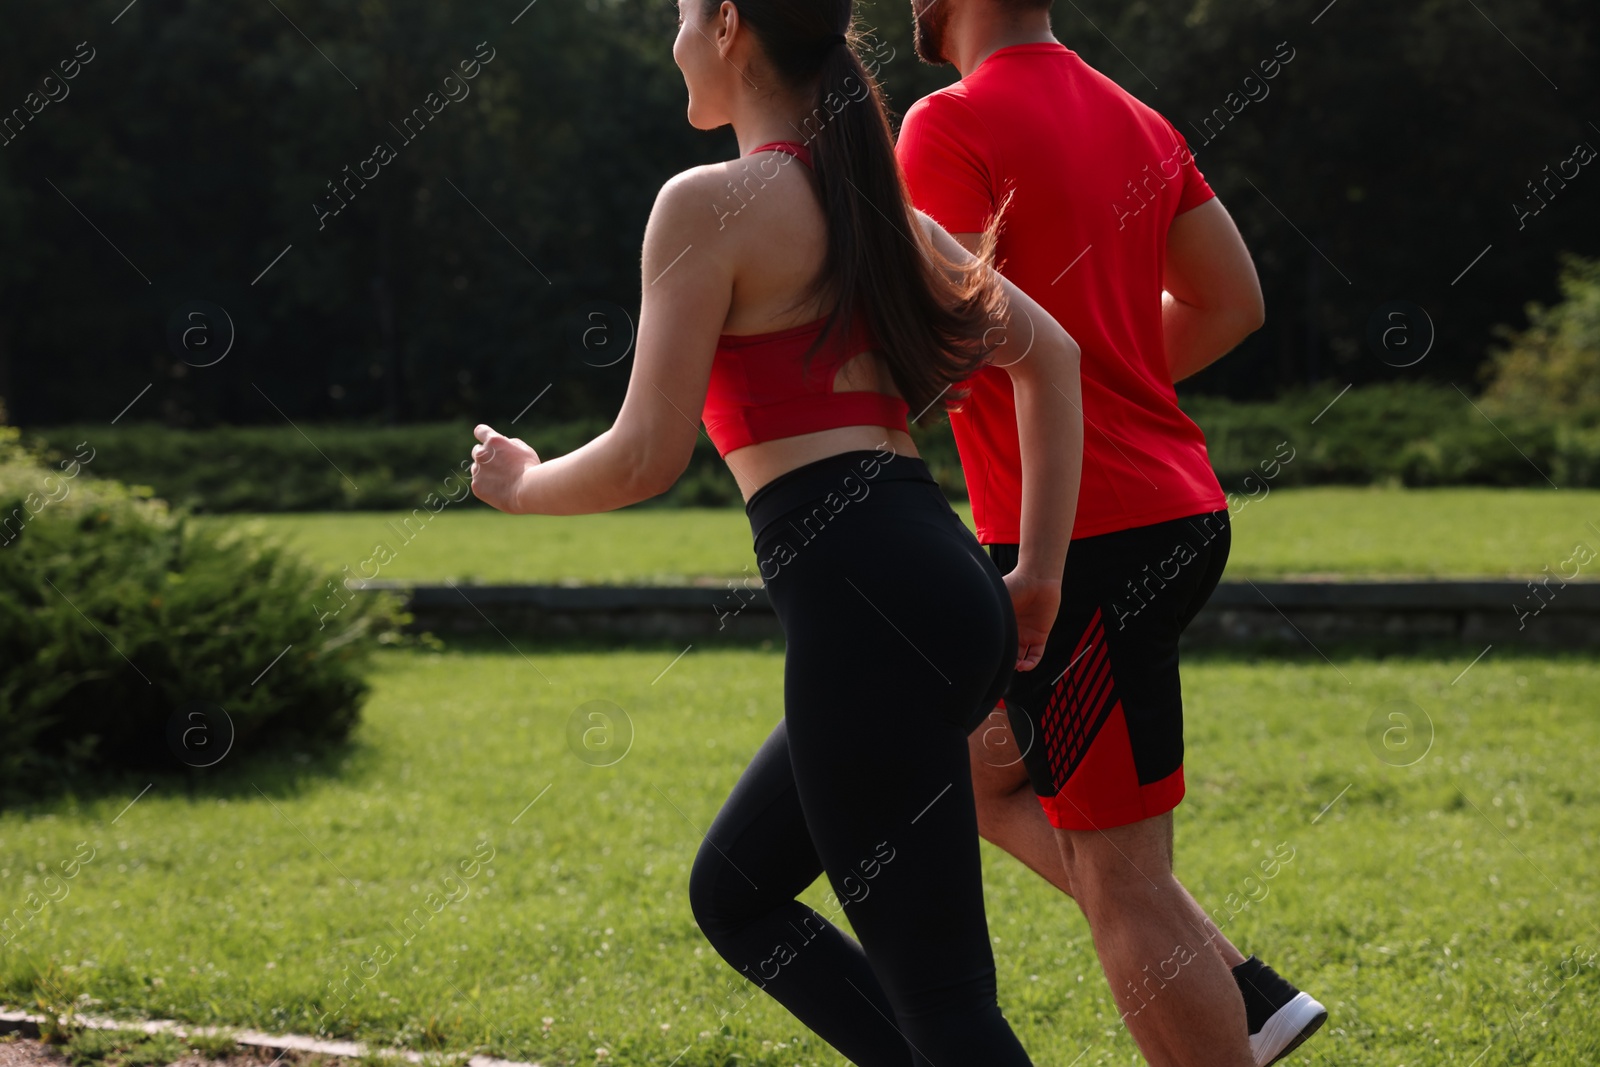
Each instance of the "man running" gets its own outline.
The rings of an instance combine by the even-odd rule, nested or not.
[[[1007,716],[998,714],[971,736],[971,762],[982,834],[1078,900],[1125,1024],[1152,1065],[1239,1067],[1276,1063],[1327,1019],[1323,1006],[1235,948],[1172,874],[1172,811],[1185,793],[1177,640],[1221,578],[1231,539],[1225,498],[1208,460],[1203,434],[1179,409],[1173,384],[1207,366],[1260,326],[1265,312],[1253,262],[1231,218],[1210,189],[1177,129],[1052,37],[1048,0],[912,0],[918,56],[930,63],[954,63],[962,80],[916,103],[905,116],[897,150],[915,204],[973,250],[991,218],[1005,205],[995,255],[1001,271],[1063,324],[1080,345],[1085,443],[1078,513],[1063,580],[1061,608],[1039,665],[1015,676],[1004,702],[1014,738],[1003,738]],[[963,411],[951,415],[980,541],[1004,573],[1016,566],[1021,465],[1011,385],[1003,368],[980,370]],[[1022,760],[996,758],[1004,741],[1025,752]]]

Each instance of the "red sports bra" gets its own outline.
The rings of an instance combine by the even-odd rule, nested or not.
[[[802,375],[802,358],[825,323],[826,317],[798,326],[757,335],[720,335],[702,415],[708,436],[721,455],[751,444],[838,427],[860,425],[883,426],[904,431],[909,407],[903,398],[874,390],[833,391],[833,381],[839,369],[853,357],[874,347],[874,340],[865,318],[858,314],[848,329],[837,323],[827,343],[814,354],[808,371]],[[809,151],[795,142],[772,142],[751,151],[782,150],[810,166]]]

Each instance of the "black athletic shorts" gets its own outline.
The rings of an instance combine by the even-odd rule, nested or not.
[[[1224,510],[1071,541],[1063,578],[1061,606],[1039,665],[1013,676],[1002,702],[1030,778],[1051,823],[1058,828],[1090,830],[1126,825],[1172,810],[1184,796],[1182,713],[1177,639],[1218,585],[1232,542],[1228,512]],[[986,547],[1003,575],[1016,567],[1018,545],[993,544]]]

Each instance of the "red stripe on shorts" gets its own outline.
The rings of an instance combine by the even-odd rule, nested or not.
[[[1073,661],[1058,680],[1047,701],[1041,720],[1041,727],[1053,776],[1058,786],[1066,783],[1108,718],[1114,685],[1111,675],[1101,612],[1097,608],[1076,646]]]

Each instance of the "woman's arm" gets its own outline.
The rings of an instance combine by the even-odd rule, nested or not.
[[[1082,459],[1083,433],[1078,345],[1057,321],[1013,283],[996,273],[1008,301],[1006,321],[997,325],[1003,338],[990,360],[1010,373],[1014,392],[1022,465],[1021,523],[1018,566],[1006,577],[1017,607],[1020,649],[1018,669],[1031,669],[1040,658],[1059,603],[1059,589],[1075,518]],[[928,216],[918,212],[935,248],[954,263],[965,264],[975,257]]]
[[[583,514],[617,509],[667,491],[687,467],[693,453],[718,338],[731,302],[733,273],[727,241],[719,241],[705,203],[714,202],[722,187],[701,167],[673,177],[659,192],[645,231],[642,258],[642,300],[634,360],[626,396],[613,426],[573,452],[543,463],[529,446],[480,424],[474,433],[481,443],[473,448],[472,488],[475,494],[500,510],[515,514]]]

